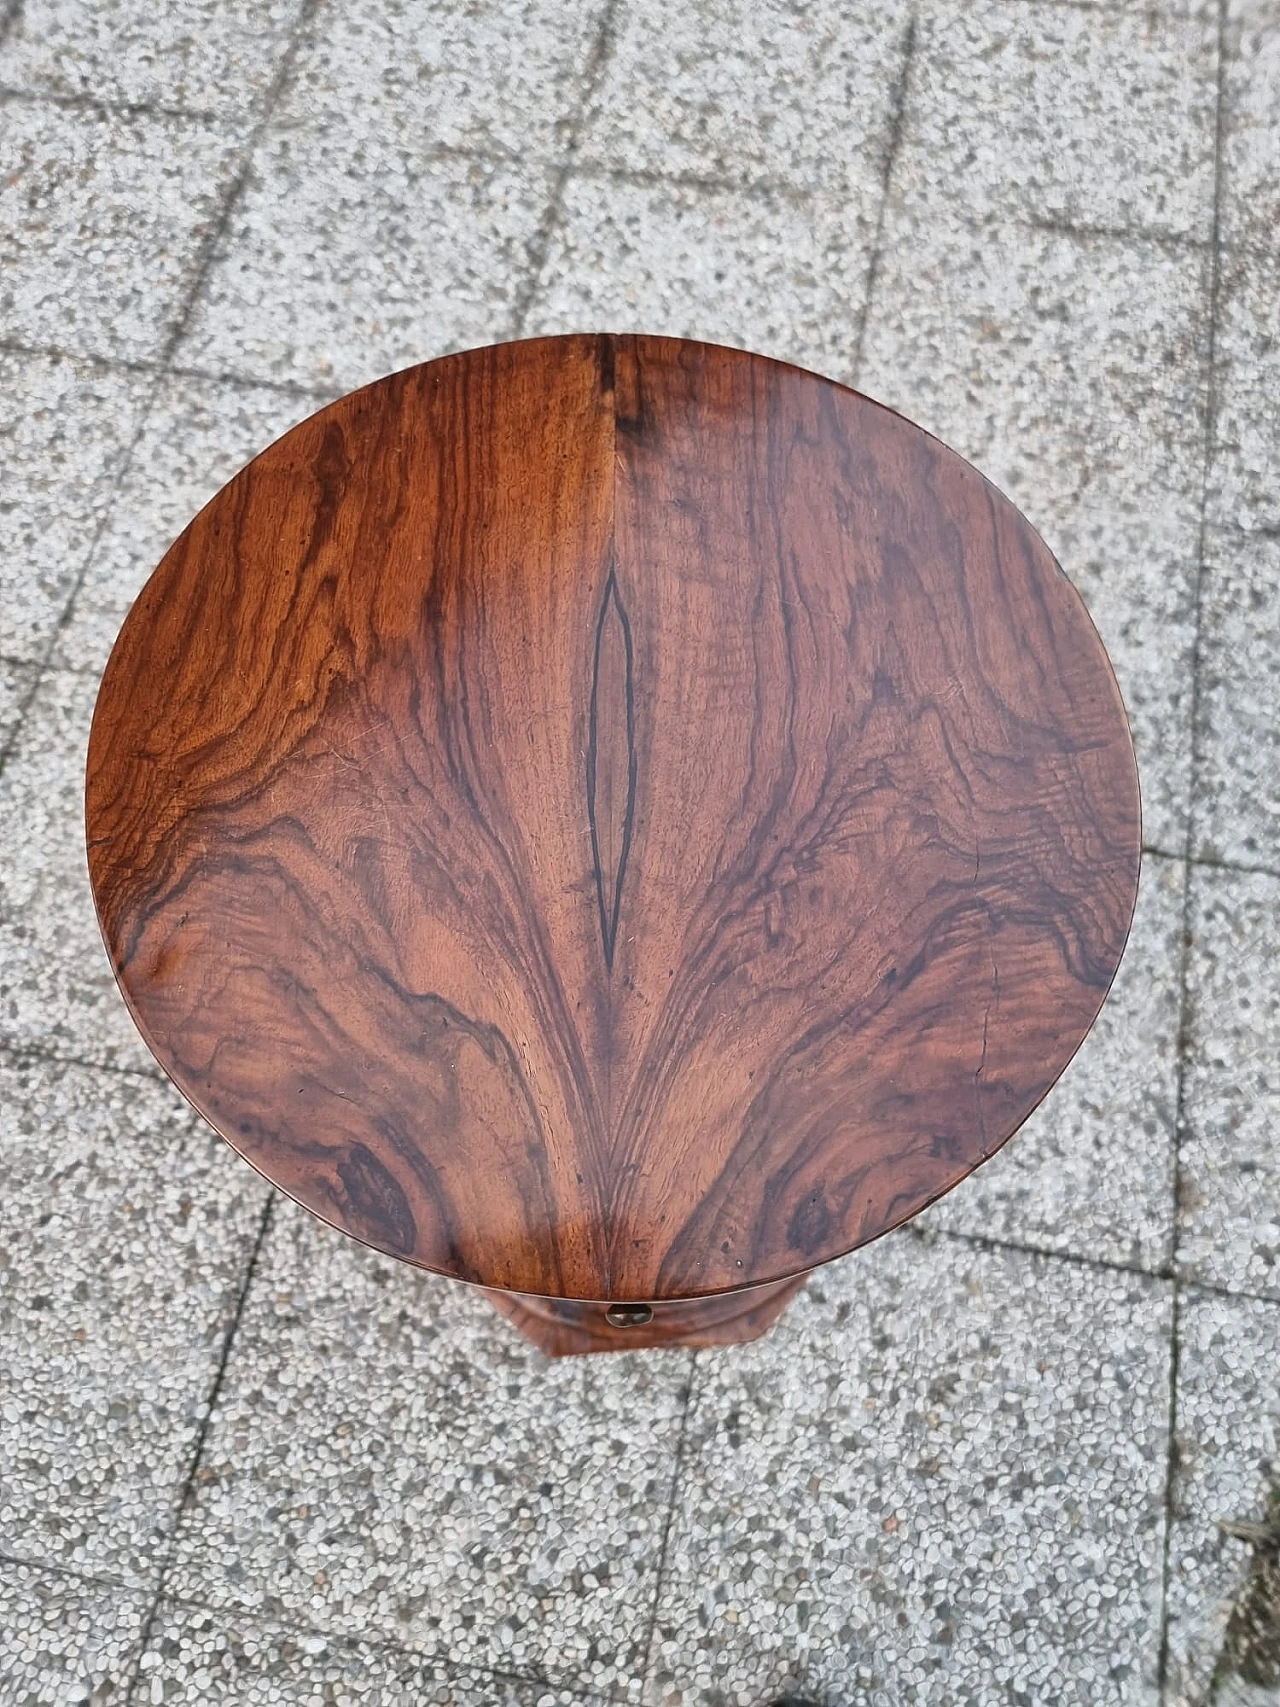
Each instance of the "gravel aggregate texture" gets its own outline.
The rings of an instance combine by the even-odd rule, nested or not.
[[[762,1707],[788,1692],[827,1707],[1266,1707],[1280,1699],[1242,1634],[1270,1592],[1268,1525],[1280,1499],[1280,743],[1280,6],[1269,0],[335,0],[13,0],[0,15],[0,1706],[487,1707]],[[82,840],[83,759],[99,673],[130,604],[173,537],[241,464],[326,400],[397,367],[491,340],[594,327],[692,335],[800,362],[899,408],[971,459],[1025,511],[1083,594],[1112,655],[1140,754],[1146,854],[1131,946],[1101,1020],[1056,1089],[1003,1153],[915,1224],[815,1276],[767,1338],[745,1348],[547,1362],[475,1295],[351,1245],[268,1191],[169,1089],[117,996],[92,912]]]

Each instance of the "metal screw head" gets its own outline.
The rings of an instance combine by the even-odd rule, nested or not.
[[[645,1325],[652,1321],[653,1313],[651,1306],[640,1303],[624,1303],[609,1306],[606,1312],[606,1320],[612,1326],[620,1328],[633,1327]]]

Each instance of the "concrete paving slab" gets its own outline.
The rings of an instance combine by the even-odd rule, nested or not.
[[[176,1595],[223,1611],[310,1622],[330,1633],[383,1641],[458,1665],[546,1678],[598,1692],[628,1691],[643,1663],[690,1363],[688,1352],[617,1354],[551,1362],[529,1345],[477,1293],[391,1262],[324,1227],[306,1212],[282,1204],[247,1304],[168,1587]]]
[[[1238,1641],[1232,1618],[1246,1596],[1257,1549],[1223,1529],[1223,1524],[1265,1523],[1280,1486],[1280,1306],[1256,1300],[1220,1297],[1190,1288],[1183,1294],[1179,1322],[1177,1473],[1173,1521],[1170,1534],[1169,1649],[1166,1707],[1245,1707],[1251,1694],[1247,1650]],[[1258,1707],[1276,1692],[1258,1690]],[[1280,1628],[1280,1603],[1276,1603],[1276,1625]]]
[[[99,1707],[100,1703],[120,1700],[135,1668],[150,1598],[136,1592],[0,1559],[0,1701],[7,1707]]]
[[[508,335],[517,295],[551,190],[549,167],[429,153],[420,140],[390,130],[351,140],[345,128],[291,122],[271,131],[256,156],[253,179],[228,228],[178,358],[185,365],[265,380],[282,379],[341,392],[449,350],[494,342]]]
[[[1280,9],[1275,0],[1227,0],[1226,56],[1224,66],[1223,190],[1221,228],[1224,241],[1233,247],[1252,245],[1263,251],[1274,248],[1274,234],[1280,226],[1280,181],[1277,176],[1277,163],[1280,159]]]
[[[0,1405],[0,1552],[36,1564],[57,1564],[143,1588],[154,1586],[267,1192],[168,1088],[141,1078],[41,1061],[0,1059],[0,1364],[5,1374]]]
[[[162,1072],[140,1038],[117,989],[101,939],[88,880],[83,821],[84,765],[97,683],[91,675],[56,670],[45,677],[30,706],[0,780],[0,1043],[158,1076]]]
[[[734,1352],[701,1354],[659,1616],[652,1701],[751,1707],[789,1689],[812,1700],[908,1707],[1049,1703],[1085,1707],[1149,1700],[1157,1661],[1167,1414],[1169,1295],[1168,1283],[900,1232],[818,1274],[767,1338]]]
[[[1208,491],[1208,518],[1219,526],[1280,535],[1280,255],[1272,249],[1228,249],[1223,256],[1215,356],[1215,409],[1213,454]]]
[[[87,355],[146,361],[160,356],[193,282],[200,249],[234,173],[244,125],[220,119],[185,118],[149,111],[124,112],[45,101],[0,100],[0,154],[7,164],[0,182],[0,338]]]
[[[298,17],[301,0],[185,0],[183,5],[154,6],[143,0],[25,0],[0,51],[0,86],[77,98],[231,115],[245,112],[271,81]]]
[[[393,0],[372,9],[360,0],[342,0],[328,8],[304,46],[278,116],[282,124],[325,124],[364,144],[375,135],[394,136],[407,153],[440,148],[487,151],[514,157],[558,158],[565,148],[581,96],[581,82],[596,42],[602,0],[471,0],[463,6],[443,0]]]
[[[1280,538],[1228,530],[1211,530],[1207,541],[1200,660],[1199,732],[1196,812],[1197,854],[1204,859],[1280,867],[1280,648]]]
[[[194,1707],[372,1707],[595,1707],[589,1696],[511,1677],[465,1671],[392,1648],[310,1630],[164,1602],[153,1627],[140,1670],[145,1686],[141,1698]]]
[[[1232,1290],[1280,1296],[1280,877],[1201,868],[1194,872],[1191,958],[1188,971],[1191,1016],[1185,1095],[1185,1131],[1181,1145],[1179,1261],[1189,1278]]]
[[[13,738],[25,703],[33,685],[37,667],[33,664],[0,658],[0,750],[4,749]]]
[[[617,8],[612,53],[588,111],[579,154],[582,161],[608,169],[721,181],[728,185],[777,184],[863,196],[869,183],[878,183],[889,141],[894,92],[902,71],[910,9],[902,0],[853,8],[831,0],[796,7],[781,0],[708,0],[693,7],[678,0],[634,0]]]
[[[115,480],[146,410],[154,378],[58,357],[0,349],[0,656],[19,662],[39,659],[49,643],[115,491]]]
[[[1011,216],[1122,233],[1149,233],[1208,241],[1212,225],[1218,30],[1212,8],[1189,12],[1119,7],[1100,9],[1015,0],[924,0],[906,99],[903,143],[895,174],[896,190],[919,204],[1003,221]]]

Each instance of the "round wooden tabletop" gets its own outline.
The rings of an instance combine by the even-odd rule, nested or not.
[[[391,1255],[471,1282],[564,1298],[654,1300],[701,1296],[802,1272],[903,1222],[993,1154],[1041,1100],[1089,1030],[1121,958],[1135,900],[1141,837],[1134,752],[1113,670],[1082,602],[1028,522],[968,464],[900,416],[839,385],[757,355],[664,338],[584,334],[471,350],[388,377],[319,412],[255,459],[201,512],[163,560],[127,620],[102,682],[88,755],[87,830],[92,881],[112,964],[143,1037],[186,1096],[252,1165],[324,1219]]]

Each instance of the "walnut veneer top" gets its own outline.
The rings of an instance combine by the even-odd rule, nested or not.
[[[200,514],[168,553],[130,614],[103,679],[88,755],[87,826],[92,878],[109,953],[142,1035],[189,1099],[252,1164],[323,1218],[390,1254],[472,1282],[570,1298],[655,1299],[700,1295],[803,1271],[902,1222],[995,1152],[1043,1097],[1090,1028],[1122,954],[1136,893],[1141,832],[1134,752],[1113,671],[1084,606],[1033,529],[973,468],[915,426],[850,390],[766,358],[679,340],[593,334],[472,350],[389,377],[321,411],[254,460]]]

